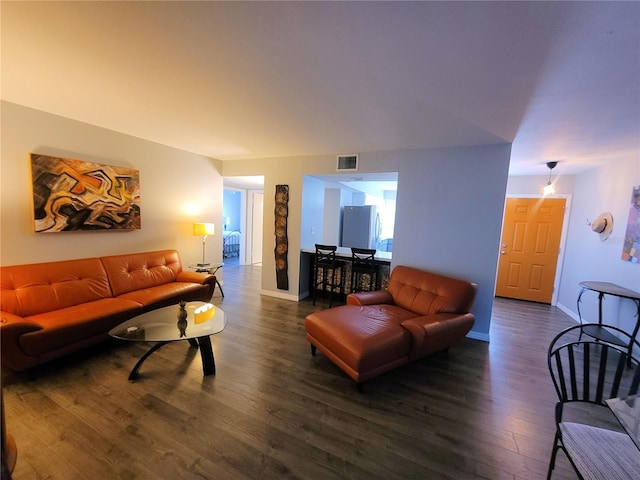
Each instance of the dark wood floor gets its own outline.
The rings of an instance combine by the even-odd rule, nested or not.
[[[224,300],[217,291],[213,302],[223,307],[229,318],[226,330],[212,338],[218,374],[203,378],[199,355],[183,341],[165,346],[146,361],[136,382],[127,381],[128,372],[146,349],[145,345],[112,342],[86,355],[77,355],[44,367],[36,380],[3,371],[6,423],[19,448],[14,479],[348,479],[542,479],[545,475],[553,437],[553,409],[555,395],[546,366],[546,347],[556,332],[574,322],[556,307],[496,299],[490,344],[468,338],[445,354],[438,354],[367,382],[361,394],[352,381],[321,354],[311,357],[302,322],[309,312],[327,307],[320,300],[314,308],[308,300],[299,303],[259,296],[260,267],[224,268]],[[554,479],[575,479],[561,454]]]

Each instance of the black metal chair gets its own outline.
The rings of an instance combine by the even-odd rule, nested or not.
[[[324,297],[328,286],[330,291],[329,298],[329,306],[332,306],[334,290],[338,287],[340,295],[344,295],[345,271],[345,262],[337,259],[336,254],[337,246],[327,245],[315,244],[314,272],[313,281],[313,304],[315,306],[317,290],[321,285]],[[336,272],[340,276],[336,280]]]
[[[640,382],[640,370],[637,359],[628,358],[628,349],[611,343],[592,339],[582,340],[580,335],[583,325],[577,325],[564,330],[553,339],[548,350],[548,367],[559,399],[555,409],[556,432],[548,472],[547,479],[551,478],[558,450],[563,450],[580,479],[610,478],[623,479],[640,479],[640,451],[629,435],[622,430],[620,425],[605,403],[608,399],[638,394]],[[605,326],[610,333],[628,342],[630,335],[615,326]]]
[[[366,249],[351,247],[352,255],[350,292],[369,291],[377,289],[378,283],[378,268],[375,262],[374,258],[376,251],[375,249]],[[368,288],[364,288],[363,283],[366,274],[368,278]]]

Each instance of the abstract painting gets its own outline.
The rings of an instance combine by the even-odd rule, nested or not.
[[[640,185],[632,187],[631,202],[627,226],[623,246],[623,250],[621,256],[622,260],[633,263],[640,263]]]
[[[33,189],[34,221],[36,232],[54,232],[88,230],[133,230],[141,228],[140,210],[139,175],[138,170],[83,161],[35,154],[31,154],[31,169]]]

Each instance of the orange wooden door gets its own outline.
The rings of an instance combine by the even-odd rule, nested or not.
[[[507,198],[499,259],[496,289],[496,296],[546,303],[551,304],[564,216],[565,199],[521,198]]]

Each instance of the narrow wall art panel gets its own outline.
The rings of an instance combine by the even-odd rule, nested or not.
[[[640,185],[632,187],[631,203],[621,258],[625,261],[633,263],[640,263]]]
[[[34,222],[35,231],[49,233],[53,232],[91,230],[135,230],[141,228],[140,212],[139,171],[134,169],[37,154],[31,154],[31,169],[33,190]]]
[[[278,289],[288,290],[289,286],[288,279],[288,236],[287,232],[288,214],[289,189],[288,185],[276,185],[275,200],[275,241],[276,245],[274,250],[276,270],[276,283]]]

